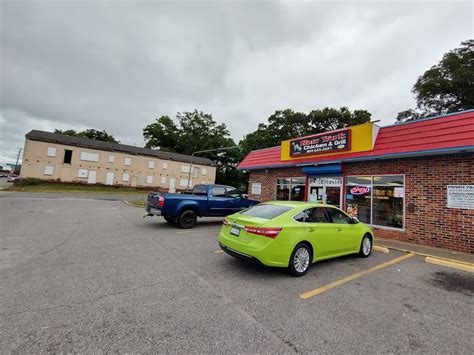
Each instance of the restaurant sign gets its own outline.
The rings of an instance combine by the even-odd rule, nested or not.
[[[324,153],[329,153],[333,152],[346,151],[351,149],[350,144],[350,129],[349,129],[332,132],[324,133],[296,139],[290,141],[290,156],[294,157]]]

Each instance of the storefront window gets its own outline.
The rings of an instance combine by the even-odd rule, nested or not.
[[[371,222],[371,204],[372,182],[372,177],[348,177],[346,184],[346,211],[350,216],[358,218],[362,222],[370,224]]]
[[[276,200],[282,200],[303,201],[305,197],[305,177],[301,177],[297,178],[277,178],[277,187]]]
[[[401,175],[384,175],[381,176],[348,177],[346,187],[346,210],[352,216],[356,217],[363,222],[378,226],[397,228],[403,228],[404,212],[404,177]]]

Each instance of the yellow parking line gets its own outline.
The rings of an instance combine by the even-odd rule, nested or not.
[[[300,298],[305,299],[318,295],[324,292],[346,283],[370,273],[377,271],[392,265],[398,263],[415,255],[415,254],[410,253],[383,263],[363,271],[355,273],[351,275],[330,283],[316,289],[300,294]]]
[[[213,252],[216,254],[224,253],[223,252],[223,250],[217,250]]]
[[[217,229],[191,229],[193,230],[178,231],[174,233],[179,234],[188,234],[198,232],[206,232],[211,231],[216,232],[219,230]]]
[[[374,250],[385,253],[389,253],[389,249],[385,247],[377,246],[374,245],[373,248]]]
[[[472,264],[461,263],[449,261],[437,258],[429,257],[425,257],[425,262],[433,264],[447,267],[461,270],[474,273],[474,265]]]

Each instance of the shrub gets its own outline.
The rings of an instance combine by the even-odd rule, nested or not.
[[[25,179],[21,179],[21,185],[27,186],[38,185],[39,185],[43,182],[39,179],[35,178],[23,178]]]

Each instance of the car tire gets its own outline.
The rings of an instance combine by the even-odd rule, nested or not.
[[[312,263],[312,253],[310,247],[304,243],[299,243],[294,249],[290,257],[288,269],[292,276],[299,277],[305,275],[310,267]]]
[[[180,214],[178,218],[178,222],[179,226],[183,229],[188,229],[192,228],[196,225],[197,221],[197,217],[196,213],[192,210],[185,210]]]
[[[364,235],[364,236],[361,241],[359,253],[359,256],[363,258],[367,258],[371,253],[373,245],[372,244],[372,239],[368,234]]]

